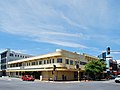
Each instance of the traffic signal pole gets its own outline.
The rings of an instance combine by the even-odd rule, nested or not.
[[[112,52],[120,52],[120,51],[116,51],[118,50],[114,51],[109,51]]]
[[[115,50],[111,51],[109,46],[108,48],[107,46],[107,55],[108,55],[112,52],[120,52],[120,50]]]

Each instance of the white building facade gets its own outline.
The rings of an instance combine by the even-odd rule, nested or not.
[[[46,54],[34,57],[22,59],[14,61],[8,62],[8,67],[7,71],[9,76],[15,76],[20,77],[24,74],[31,74],[37,79],[39,79],[41,75],[42,76],[42,80],[48,80],[52,79],[53,81],[53,79],[58,80],[77,80],[78,78],[78,69],[79,71],[79,76],[81,79],[84,73],[84,67],[87,62],[91,60],[98,60],[98,58],[87,55],[84,54],[84,55],[79,54],[71,52],[65,50],[61,50],[59,49],[57,50],[56,51],[56,52]],[[76,65],[79,65],[79,68],[76,68]],[[56,66],[55,71],[54,69],[54,65]]]
[[[9,49],[6,50],[0,53],[1,69],[3,77],[4,76],[6,76],[6,72],[9,60],[10,61],[12,61],[24,58],[26,58],[33,57],[31,55],[23,54],[12,51]]]

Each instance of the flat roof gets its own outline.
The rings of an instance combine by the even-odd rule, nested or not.
[[[8,62],[8,64],[17,63],[28,61],[31,61],[36,59],[47,58],[57,56],[61,56],[62,55],[61,52],[52,52],[54,53],[50,53],[38,56],[28,58],[22,59],[17,60]]]

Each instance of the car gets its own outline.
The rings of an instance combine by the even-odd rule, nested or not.
[[[110,74],[109,79],[115,79],[116,77],[117,76],[111,75]]]
[[[31,75],[23,75],[22,78],[23,81],[34,81],[36,79]]]
[[[120,75],[117,75],[116,79],[115,77],[115,82],[118,83],[120,82]]]

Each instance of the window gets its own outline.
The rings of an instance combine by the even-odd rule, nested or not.
[[[32,65],[35,65],[35,62],[32,62]]]
[[[48,65],[50,63],[48,59],[47,62]]]
[[[1,54],[1,58],[5,58],[7,56],[7,52],[5,52]]]
[[[16,75],[18,75],[18,72],[16,72]]]
[[[1,65],[1,69],[6,69],[6,65]]]
[[[6,59],[2,59],[1,62],[1,64],[6,63]]]
[[[29,66],[29,62],[27,62],[27,66]]]
[[[46,60],[44,60],[44,64],[46,64]]]
[[[51,64],[51,60],[50,58],[50,62]]]
[[[54,63],[54,59],[52,59],[52,63]]]
[[[10,55],[10,56],[14,56],[11,52]]]
[[[26,63],[24,61],[23,66],[26,66]]]
[[[10,64],[10,69],[12,66],[12,64]]]
[[[39,61],[39,65],[43,64],[42,63],[42,61]]]
[[[38,65],[38,61],[36,61],[36,65]]]
[[[16,67],[18,67],[18,63],[16,63]]]
[[[66,64],[69,64],[69,59],[66,59]]]
[[[19,63],[19,66],[22,66],[22,63]]]
[[[73,65],[73,60],[70,60],[70,65]]]
[[[20,71],[19,73],[20,77],[22,74]]]
[[[84,62],[82,62],[81,60],[80,65],[84,65],[88,63]]]
[[[31,64],[31,62],[29,62],[29,67]]]
[[[62,58],[57,58],[57,63],[62,63]]]

